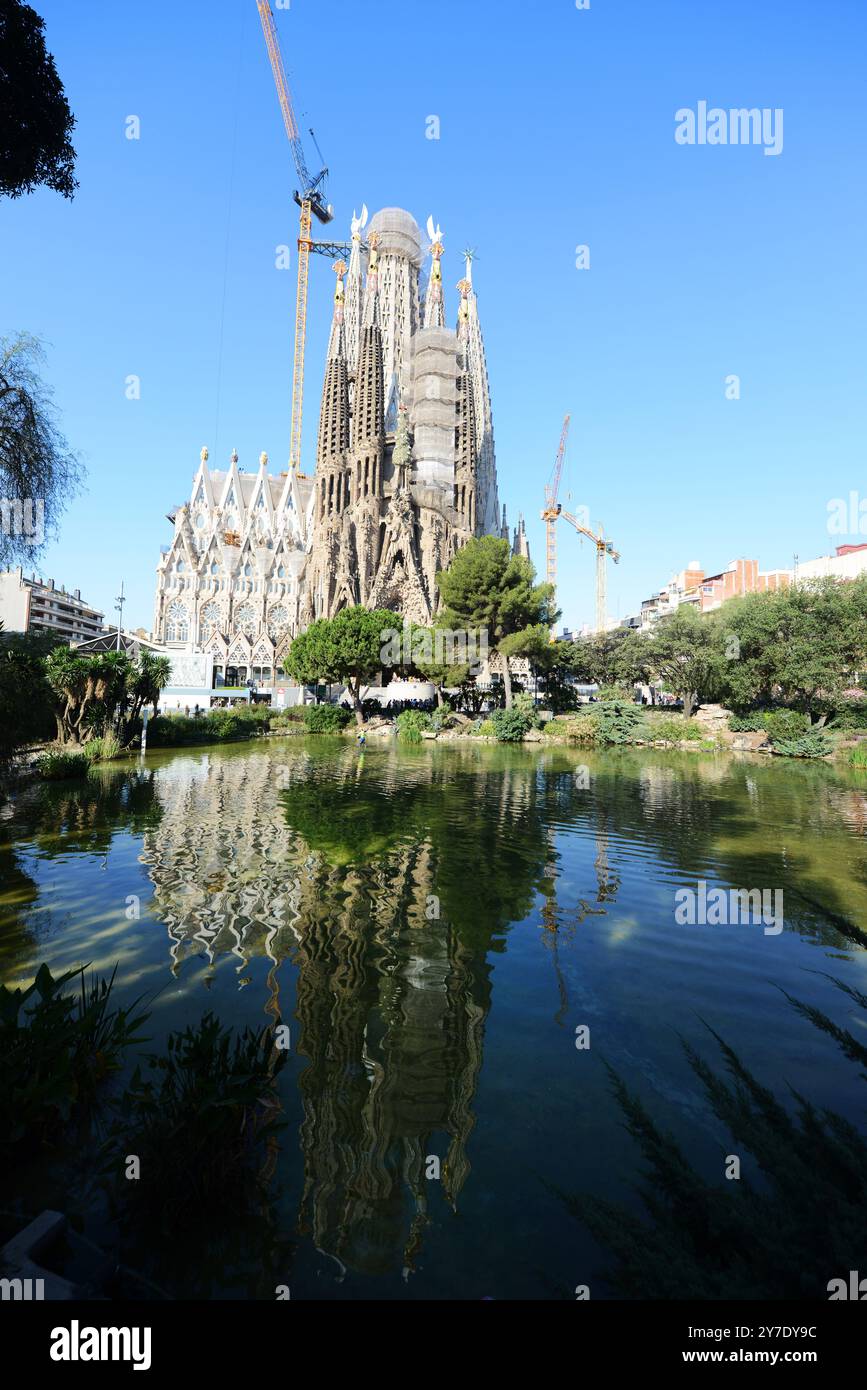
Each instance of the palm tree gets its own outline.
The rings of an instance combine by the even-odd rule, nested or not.
[[[128,710],[126,720],[125,735],[140,717],[144,708],[152,704],[156,713],[160,694],[169,681],[171,673],[171,661],[169,657],[155,655],[142,649],[133,670],[133,677],[128,690]]]

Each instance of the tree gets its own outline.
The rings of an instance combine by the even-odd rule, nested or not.
[[[724,696],[736,710],[778,699],[822,723],[856,673],[867,665],[867,578],[862,577],[846,584],[830,578],[798,583],[778,592],[754,594],[731,600],[718,613],[718,627],[729,659],[723,663]]]
[[[434,685],[437,705],[443,706],[443,688],[452,689],[464,686],[471,678],[471,666],[466,663],[451,663],[446,660],[440,661],[417,658],[414,662],[414,667],[422,678]]]
[[[320,681],[345,683],[349,690],[358,725],[363,722],[361,686],[375,678],[383,667],[383,647],[387,633],[395,632],[397,616],[388,610],[368,610],[361,605],[341,610],[334,618],[315,620],[305,631],[294,639],[284,662],[285,671],[302,685]]]
[[[0,339],[0,490],[4,515],[0,529],[0,564],[38,555],[50,531],[54,529],[69,496],[76,490],[80,464],[57,426],[51,394],[41,381],[38,370],[45,355],[40,342],[24,332],[13,339]]]
[[[171,677],[171,658],[163,656],[159,656],[142,649],[132,670],[126,696],[126,708],[124,712],[124,734],[121,742],[126,742],[146,706],[153,706],[156,713],[160,695]]]
[[[75,122],[52,56],[45,48],[43,19],[22,0],[4,0],[0,10],[0,196],[18,197],[42,184],[71,199],[78,185],[74,177],[75,152],[70,139]]]
[[[53,730],[53,700],[44,669],[44,658],[57,640],[49,635],[33,633],[2,633],[0,637],[0,761],[5,761],[19,748],[27,743],[50,738]]]
[[[544,683],[546,704],[556,713],[564,713],[577,707],[577,694],[571,680],[581,668],[581,653],[579,644],[561,639],[550,640],[548,630],[543,627],[540,631],[540,640],[536,647],[527,652],[531,670]]]
[[[457,552],[446,571],[437,574],[437,582],[444,607],[438,618],[439,625],[451,629],[485,633],[488,646],[500,654],[502,665],[507,709],[511,707],[512,698],[510,658],[532,648],[536,642],[536,634],[529,630],[541,624],[550,629],[560,614],[555,607],[553,585],[535,583],[535,569],[525,557],[511,555],[508,541],[491,536],[472,539]]]
[[[690,605],[681,605],[672,613],[661,619],[649,643],[648,663],[655,676],[673,693],[683,699],[684,718],[690,718],[695,705],[702,699],[711,697],[719,687],[720,657],[716,627]]]
[[[57,647],[45,661],[46,675],[55,697],[55,714],[58,741],[64,744],[84,744],[110,727],[113,717],[123,701],[132,664],[126,654],[120,652],[79,654],[69,647]]]
[[[171,659],[144,652],[134,661],[123,652],[85,653],[63,646],[53,650],[45,661],[45,673],[54,697],[54,710],[58,741],[64,744],[84,744],[106,732],[117,722],[122,743],[128,739],[145,706],[156,703],[170,676]]]
[[[617,628],[596,633],[577,642],[576,672],[584,677],[587,682],[603,686],[633,686],[639,681],[646,680],[649,672],[649,644],[647,638],[630,629]]]

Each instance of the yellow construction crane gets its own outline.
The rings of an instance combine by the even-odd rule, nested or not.
[[[571,513],[563,509],[558,499],[570,419],[568,414],[564,420],[559,447],[550,482],[545,489],[545,507],[540,515],[546,524],[546,577],[548,582],[556,586],[557,578],[556,521],[561,518],[569,522],[579,534],[591,540],[596,548],[596,631],[604,631],[607,620],[607,576],[606,563],[609,556],[618,564],[620,556],[610,540],[606,540],[601,527],[598,534],[582,523]]]
[[[324,225],[333,219],[333,208],[327,203],[325,188],[328,171],[324,166],[314,178],[309,173],[278,43],[274,19],[268,0],[256,0],[287,135],[289,140],[300,185],[293,196],[300,209],[300,221],[298,241],[298,272],[293,366],[292,405],[290,447],[290,468],[301,469],[301,446],[309,257],[311,250],[337,257],[346,247],[345,243],[316,242],[311,239],[312,221],[314,216]]]
[[[545,489],[545,508],[541,515],[546,524],[546,579],[549,584],[556,585],[557,564],[556,559],[556,537],[555,524],[561,509],[558,503],[558,494],[562,473],[571,416],[567,414],[564,418],[559,446],[552,473],[551,480]]]

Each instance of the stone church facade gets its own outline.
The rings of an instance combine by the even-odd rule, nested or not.
[[[189,501],[169,515],[176,531],[158,566],[154,638],[169,647],[195,647],[213,656],[216,674],[232,684],[250,679],[268,685],[280,667],[291,638],[313,620],[354,604],[387,608],[417,623],[430,624],[439,606],[435,575],[471,537],[486,534],[510,536],[498,499],[490,391],[470,259],[461,282],[456,330],[446,327],[442,275],[442,232],[428,220],[431,266],[424,300],[421,296],[422,237],[414,218],[402,209],[384,209],[372,218],[365,244],[361,219],[353,219],[349,262],[335,262],[336,285],[321,404],[315,475],[269,474],[264,453],[256,473],[240,472],[234,452],[227,471],[210,470],[204,449]],[[512,540],[515,553],[528,553],[522,520]]]

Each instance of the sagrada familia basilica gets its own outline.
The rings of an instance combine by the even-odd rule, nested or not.
[[[234,452],[227,471],[211,469],[204,448],[189,501],[171,515],[175,535],[159,561],[153,638],[166,646],[211,654],[218,672],[268,683],[280,667],[291,638],[313,620],[354,604],[391,609],[414,622],[429,625],[439,607],[435,576],[471,537],[490,533],[509,539],[505,508],[500,515],[489,382],[470,259],[460,284],[457,329],[447,328],[442,276],[443,234],[429,218],[426,253],[418,225],[408,212],[390,207],[372,217],[365,242],[363,218],[353,218],[349,261],[337,261],[333,316],[327,352],[314,477],[293,470],[273,477],[263,452],[256,472],[241,472]],[[511,542],[516,553],[528,553],[522,518]],[[432,263],[423,300],[419,276],[427,253]]]

